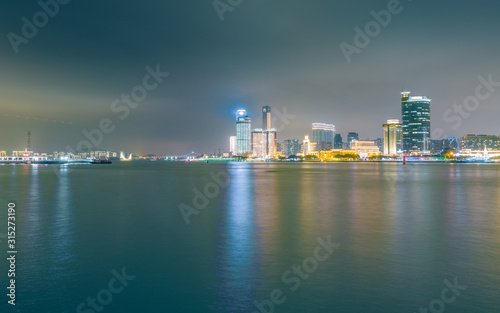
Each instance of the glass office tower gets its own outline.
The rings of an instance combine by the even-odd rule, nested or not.
[[[402,92],[402,113],[403,145],[403,149],[405,153],[430,153],[431,116],[430,107],[431,100],[426,96],[410,96],[410,92]]]
[[[335,126],[331,124],[319,123],[313,123],[312,126],[313,133],[312,142],[316,142],[318,151],[327,150],[333,149],[335,133]]]
[[[271,127],[271,107],[269,106],[264,106],[262,109],[263,115],[262,124],[262,128],[263,130],[270,129]]]
[[[236,146],[236,151],[237,155],[246,155],[252,153],[251,140],[251,120],[248,116],[246,110],[238,110],[236,118],[236,135],[237,139]]]

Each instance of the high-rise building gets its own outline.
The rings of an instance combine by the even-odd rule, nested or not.
[[[271,128],[266,130],[260,129],[256,129],[252,130],[252,153],[254,157],[261,158],[268,158],[273,156],[276,152],[276,130]]]
[[[261,158],[265,158],[267,155],[267,133],[261,129],[255,129],[253,130],[252,131],[252,153],[254,157]]]
[[[430,153],[431,115],[430,108],[431,100],[426,96],[410,96],[410,92],[401,92],[402,100],[402,116],[403,146],[404,153]]]
[[[334,149],[342,149],[343,147],[343,139],[341,134],[336,134],[334,138]]]
[[[267,130],[265,129],[269,129],[272,127],[271,124],[271,107],[269,106],[264,106],[262,109],[263,116],[262,121],[262,129]]]
[[[304,139],[303,142],[303,154],[304,156],[314,154],[316,151],[317,153],[316,146],[316,142],[311,142],[309,138],[309,134],[306,134]]]
[[[236,146],[236,155],[246,155],[252,153],[251,140],[251,120],[248,116],[246,110],[238,110],[236,118],[236,135],[237,139]]]
[[[283,147],[282,143],[277,141],[276,144],[276,149],[277,153],[283,153]]]
[[[315,142],[319,151],[324,150],[328,150],[333,149],[335,133],[335,126],[331,124],[319,123],[313,123],[312,126],[313,134],[312,141]]]
[[[355,132],[349,132],[347,136],[347,144],[350,145],[350,143],[354,140],[359,140],[359,134]]]
[[[237,153],[237,136],[230,136],[230,148],[229,150],[232,155],[236,155]]]
[[[297,154],[301,151],[300,148],[299,140],[295,139],[288,139],[284,141],[283,146],[283,154],[288,156]]]
[[[267,150],[266,152],[268,157],[272,157],[276,154],[277,150],[276,146],[277,134],[277,130],[273,128],[269,128],[267,129],[266,130],[267,146]]]
[[[262,129],[266,134],[266,150],[265,155],[268,157],[272,157],[277,151],[277,130],[272,127],[271,106],[262,106]]]
[[[383,150],[384,155],[394,155],[402,152],[402,125],[398,119],[392,119],[388,120],[386,124],[383,124],[384,133]]]

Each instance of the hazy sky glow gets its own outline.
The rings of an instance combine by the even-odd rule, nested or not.
[[[342,41],[353,45],[354,27],[364,28],[373,18],[369,11],[386,9],[389,1],[275,0],[245,0],[231,12],[227,12],[221,22],[210,0],[154,1],[73,1],[61,7],[58,13],[28,43],[19,46],[19,53],[15,53],[6,34],[10,32],[21,34],[22,16],[30,19],[40,8],[36,1],[4,1],[0,10],[0,25],[4,35],[0,49],[0,93],[0,150],[24,149],[26,129],[32,129],[33,148],[44,151],[64,150],[67,145],[74,147],[84,138],[82,131],[97,128],[102,118],[111,118],[116,129],[105,135],[101,146],[108,149],[129,151],[134,153],[183,154],[190,151],[211,152],[215,148],[228,149],[228,137],[235,134],[234,112],[242,107],[248,110],[254,127],[261,127],[260,108],[265,105],[297,116],[277,135],[280,141],[287,138],[302,138],[314,122],[333,123],[344,137],[348,131],[357,131],[363,139],[382,137],[382,124],[389,118],[400,118],[399,94],[402,88],[432,98],[432,126],[443,128],[451,137],[471,133],[499,134],[500,87],[455,129],[443,119],[443,113],[475,92],[479,75],[500,81],[499,62],[500,43],[498,39],[500,2],[496,1],[437,1],[425,0],[401,1],[402,13],[392,16],[392,21],[348,64],[339,47]],[[169,75],[124,119],[111,110],[111,103],[143,82],[147,66],[155,68],[157,64]]]

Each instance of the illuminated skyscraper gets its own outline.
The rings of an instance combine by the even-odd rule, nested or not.
[[[316,147],[316,143],[310,141],[309,136],[307,133],[303,141],[303,151],[302,151],[304,156],[314,154],[316,151],[317,153]]]
[[[350,143],[354,140],[359,140],[359,134],[355,132],[349,132],[347,138],[347,142],[350,146]]]
[[[312,126],[313,134],[312,141],[316,143],[318,151],[333,149],[335,133],[335,126],[331,124],[319,123],[313,123]]]
[[[248,116],[246,110],[238,110],[236,118],[236,155],[246,155],[252,153],[251,142],[251,120]]]
[[[271,124],[271,107],[269,106],[264,106],[262,109],[263,116],[262,123],[262,129],[264,130],[269,129],[272,127]]]
[[[295,155],[299,153],[300,151],[300,147],[299,140],[295,139],[288,139],[284,141],[283,148],[283,154],[287,155],[287,156],[291,155]]]
[[[276,152],[279,153],[283,153],[283,146],[281,142],[277,141],[276,142]]]
[[[269,128],[266,130],[267,146],[267,151],[266,151],[268,156],[271,157],[277,152],[276,144],[277,134],[277,130],[273,128]]]
[[[404,153],[430,153],[431,115],[430,108],[431,100],[426,96],[410,96],[410,92],[401,92],[402,100],[402,116],[403,146]]]
[[[342,149],[343,147],[343,139],[341,134],[336,134],[334,138],[334,149]]]
[[[256,129],[252,130],[252,153],[254,157],[262,158],[266,158],[273,157],[274,154],[276,154],[276,130],[271,128],[266,130],[260,129]]]
[[[257,158],[265,158],[267,155],[267,133],[261,129],[256,129],[252,130],[252,155]]]
[[[402,125],[398,119],[387,120],[387,124],[383,124],[384,134],[384,142],[383,151],[384,155],[394,155],[401,151],[402,151]]]
[[[271,157],[276,153],[277,149],[276,145],[277,135],[277,130],[272,127],[271,106],[263,106],[262,109],[262,129],[266,134],[266,156]]]
[[[236,155],[237,153],[237,137],[235,136],[231,136],[230,139],[230,152],[232,155]]]

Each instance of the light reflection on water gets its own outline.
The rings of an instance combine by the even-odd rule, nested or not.
[[[245,303],[252,300],[252,292],[256,287],[254,280],[256,273],[253,252],[257,248],[255,222],[256,215],[254,211],[254,186],[253,173],[246,167],[237,164],[228,168],[228,172],[231,178],[228,188],[228,200],[226,208],[221,208],[226,215],[220,223],[221,231],[219,235],[218,249],[221,256],[217,259],[217,271],[220,275],[219,277],[220,281],[218,290],[219,294],[218,296],[223,299],[217,306],[223,310],[243,310],[242,302]]]
[[[499,165],[421,164],[415,165],[351,163],[331,164],[245,163],[209,164],[119,163],[104,167],[86,166],[57,167],[57,176],[49,166],[0,166],[0,199],[18,200],[19,213],[20,267],[23,271],[19,292],[24,296],[23,312],[38,312],[38,308],[57,304],[55,311],[72,311],[82,300],[105,287],[110,270],[119,266],[133,267],[138,278],[105,309],[110,312],[126,312],[132,308],[148,312],[162,311],[217,312],[256,312],[253,302],[266,300],[273,289],[280,288],[286,293],[287,302],[275,308],[277,312],[414,312],[440,295],[444,279],[452,280],[456,276],[469,287],[454,303],[447,305],[446,312],[499,312],[500,308],[500,171]],[[317,244],[316,237],[330,236],[342,247],[293,293],[281,279],[283,272],[310,256]],[[177,208],[180,203],[191,203],[194,187],[203,188],[210,180],[209,171],[230,173],[230,183],[187,227]],[[6,213],[4,209],[0,213],[1,222],[5,220]],[[3,269],[6,260],[0,260]]]

